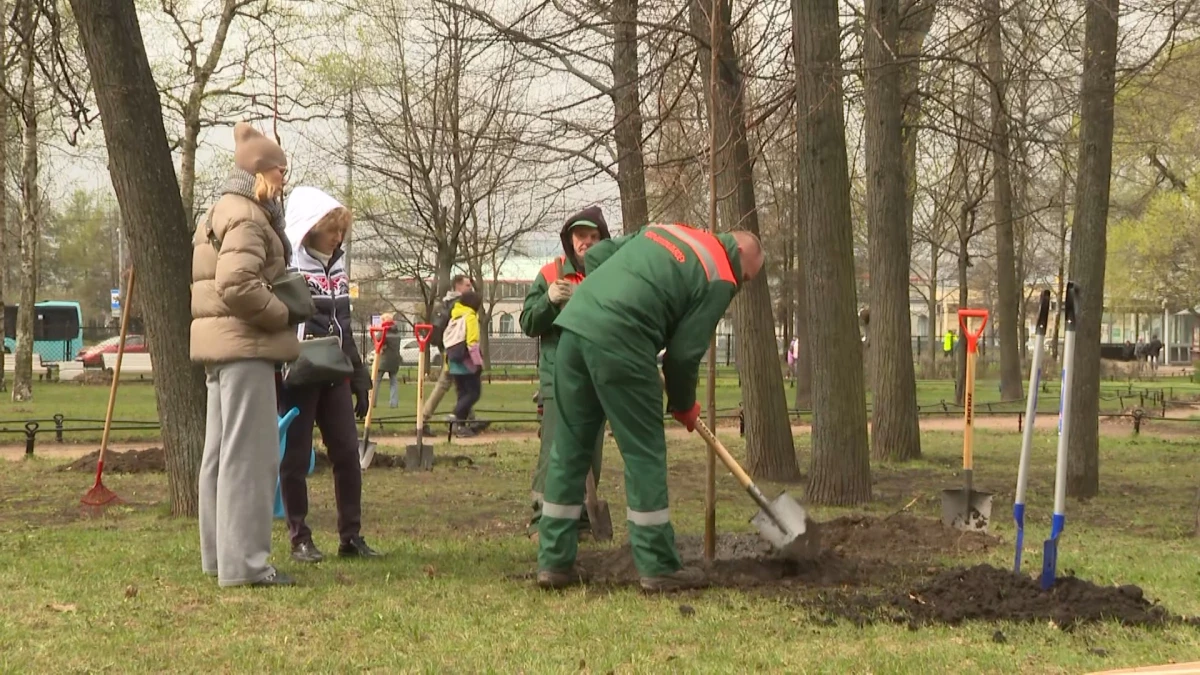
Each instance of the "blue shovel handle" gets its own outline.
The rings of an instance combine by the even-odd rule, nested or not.
[[[1065,514],[1053,514],[1051,536],[1044,543],[1043,552],[1044,556],[1042,573],[1040,581],[1043,590],[1049,590],[1053,587],[1056,580],[1056,575],[1059,537],[1065,527]]]
[[[1013,516],[1016,526],[1015,554],[1014,559],[1014,573],[1020,573],[1022,558],[1024,531],[1025,504],[1018,503],[1013,505]]]

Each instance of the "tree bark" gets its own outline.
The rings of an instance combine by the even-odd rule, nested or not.
[[[8,201],[7,180],[0,179],[0,262],[0,318],[0,343],[2,343],[6,328],[5,324],[6,304],[8,256],[7,246],[8,210],[9,205]],[[7,174],[8,162],[10,113],[12,109],[11,102],[6,98],[0,96],[0,178]],[[8,92],[8,64],[6,59],[0,57],[0,88]],[[0,391],[5,391],[7,387],[5,368],[6,352],[0,347]],[[8,32],[0,29],[0,55],[8,55]],[[8,17],[8,0],[0,0],[0,17]]]
[[[751,282],[745,283],[733,305],[738,364],[741,377],[746,436],[747,471],[759,480],[792,481],[800,478],[775,340],[773,313],[766,274],[760,274]],[[702,68],[713,130],[719,146],[714,149],[718,167],[716,185],[720,217],[726,230],[740,229],[759,234],[753,170],[745,124],[743,89],[739,59],[735,51],[731,23],[731,8],[728,0],[720,0],[718,16],[710,17],[711,9],[701,0],[692,0],[691,21],[694,36],[709,35],[709,19],[719,22],[718,79],[713,83],[711,69]],[[697,37],[702,63],[712,59],[707,39]]]
[[[871,369],[874,395],[870,438],[873,459],[904,461],[921,457],[909,299],[909,271],[911,259],[905,212],[894,207],[907,201],[903,159],[902,114],[900,95],[900,68],[896,58],[899,23],[899,0],[867,0],[867,28],[865,37],[867,212],[869,237],[871,334]]]
[[[938,304],[938,286],[939,260],[942,248],[936,243],[931,242],[930,247],[931,261],[929,271],[927,304],[928,322],[927,330],[929,343],[928,352],[929,370],[926,377],[932,378],[936,375],[938,354],[942,349],[942,337],[937,328]]]
[[[614,0],[611,10],[614,34],[612,68],[613,84],[611,96],[614,107],[614,142],[617,152],[618,175],[617,179],[622,209],[622,224],[624,232],[632,232],[648,223],[649,218],[644,161],[642,146],[642,118],[640,110],[640,80],[638,58],[638,0]]]
[[[1071,398],[1067,491],[1073,497],[1090,497],[1099,493],[1098,415],[1099,411],[1100,358],[1099,350],[1106,254],[1106,237],[1110,190],[1114,125],[1115,69],[1117,49],[1119,0],[1096,0],[1086,5],[1080,124],[1080,149],[1076,198],[1071,243],[1071,278],[1079,285],[1076,345],[1073,364],[1067,366],[1075,369]]]
[[[1020,356],[1019,351],[1020,319],[1018,313],[1018,298],[1020,293],[1015,276],[1015,261],[1009,127],[1006,105],[1007,87],[1001,30],[1001,9],[999,0],[987,0],[984,11],[988,14],[987,67],[990,81],[991,125],[991,150],[995,166],[993,174],[993,186],[996,247],[996,269],[998,300],[998,315],[991,328],[999,336],[1001,395],[1004,400],[1016,400],[1022,397]]]
[[[1060,220],[1058,236],[1058,266],[1056,295],[1057,305],[1060,309],[1055,315],[1051,353],[1052,362],[1058,363],[1059,357],[1059,342],[1061,331],[1062,308],[1065,298],[1065,283],[1067,259],[1067,244],[1068,224],[1067,217],[1068,209],[1066,201],[1067,197],[1068,177],[1067,168],[1064,166],[1060,176]]]
[[[188,225],[162,117],[159,94],[149,65],[133,0],[116,0],[102,3],[89,0],[71,0],[103,127],[111,175],[130,246],[133,265],[144,288],[155,289],[140,296],[156,378],[155,388],[166,458],[172,515],[192,517],[197,513],[198,472],[205,434],[205,394],[202,367],[190,361],[189,350],[191,245]]]
[[[969,296],[968,278],[969,256],[968,246],[970,235],[974,228],[975,216],[975,211],[964,206],[960,215],[959,232],[959,245],[957,265],[958,273],[958,308],[968,308]],[[958,334],[954,357],[956,362],[955,395],[956,405],[963,405],[965,392],[966,346],[966,336],[956,317],[955,322],[955,330]]]
[[[12,393],[12,401],[29,401],[33,399],[32,382],[32,367],[35,307],[38,286],[37,271],[37,259],[40,198],[38,188],[38,117],[35,74],[36,42],[34,35],[36,28],[36,16],[32,0],[24,0],[20,5],[20,19],[25,37],[21,56],[22,82],[22,101],[20,107],[23,148],[21,179],[22,207],[20,246],[20,260],[21,280],[19,305],[17,316],[14,379]]]
[[[859,346],[848,162],[846,149],[837,0],[792,0],[794,59],[796,63],[798,198],[801,205],[800,220],[805,252],[821,251],[800,260],[806,274],[808,311],[822,320],[809,322],[806,342],[812,356],[813,415],[812,450],[806,497],[815,504],[854,505],[866,502],[872,497],[863,378],[852,375],[863,372],[862,351]]]
[[[907,239],[910,251],[913,245],[913,227],[915,200],[917,186],[916,173],[917,146],[922,105],[919,83],[921,75],[920,58],[925,40],[932,26],[937,7],[937,0],[906,0],[902,4],[897,47],[900,58],[900,97],[903,110],[902,132],[905,179],[905,214]],[[930,329],[936,331],[936,327]]]

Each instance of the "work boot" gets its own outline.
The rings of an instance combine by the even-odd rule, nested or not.
[[[292,545],[291,558],[297,562],[304,563],[316,563],[321,562],[324,558],[322,553],[311,540],[298,542]]]
[[[361,536],[354,536],[348,541],[339,545],[338,555],[341,557],[378,557],[382,555],[369,547]]]
[[[539,570],[537,574],[537,583],[539,587],[545,590],[552,590],[564,588],[584,582],[582,574],[578,567],[574,567],[569,570],[555,570],[547,569]]]
[[[666,575],[650,577],[642,577],[639,582],[643,591],[649,593],[667,593],[699,588],[703,588],[708,585],[704,571],[698,568],[684,568]]]

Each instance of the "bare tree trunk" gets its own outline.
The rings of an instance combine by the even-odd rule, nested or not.
[[[903,143],[903,164],[905,172],[905,208],[906,234],[910,252],[913,244],[913,227],[915,198],[917,186],[916,173],[917,145],[922,107],[922,99],[919,88],[921,56],[924,42],[931,28],[936,12],[937,0],[906,0],[899,5],[901,13],[897,46],[900,59],[900,98],[903,109],[902,133]]]
[[[1071,399],[1067,492],[1077,498],[1096,496],[1099,492],[1098,415],[1099,411],[1100,357],[1099,348],[1106,252],[1106,237],[1111,175],[1114,126],[1115,66],[1117,49],[1119,0],[1096,0],[1086,5],[1083,73],[1081,97],[1079,166],[1071,248],[1071,277],[1079,286],[1075,362],[1067,366],[1075,369]]]
[[[798,199],[801,209],[799,230],[804,234],[802,253],[816,252],[820,255],[802,255],[801,262],[807,283],[806,293],[809,315],[822,317],[808,325],[806,346],[812,356],[813,415],[812,450],[807,495],[811,502],[833,505],[859,505],[872,497],[863,378],[852,375],[863,372],[862,351],[859,346],[848,163],[845,136],[838,0],[792,0],[793,45],[797,76]]]
[[[614,107],[614,141],[618,155],[618,170],[617,181],[621,199],[623,230],[631,233],[649,222],[642,140],[642,118],[640,110],[640,100],[638,56],[638,0],[614,0],[611,10],[614,35],[612,68],[613,78],[612,98]]]
[[[969,297],[968,277],[969,257],[968,246],[969,234],[973,229],[973,224],[975,217],[975,211],[964,208],[961,214],[958,259],[958,305],[960,309],[968,307]],[[956,372],[955,401],[957,405],[963,405],[965,387],[966,351],[966,336],[957,322],[955,327],[958,334],[958,341],[955,348]]]
[[[184,206],[186,222],[190,225],[194,224],[195,212],[195,174],[196,154],[198,147],[201,128],[199,117],[200,112],[198,108],[193,112],[189,110],[185,111],[184,132],[180,142],[180,166],[179,181],[181,197]]]
[[[38,286],[37,273],[37,253],[39,238],[38,146],[38,117],[35,76],[36,16],[32,0],[24,0],[20,6],[22,31],[25,36],[21,58],[22,76],[22,96],[21,109],[23,152],[21,177],[22,215],[20,245],[20,258],[21,281],[19,306],[17,316],[14,379],[12,393],[12,401],[32,401],[32,367],[35,307]]]
[[[7,246],[8,210],[9,206],[6,175],[8,168],[9,133],[11,102],[6,98],[0,96],[0,266],[0,332],[0,345],[2,345],[6,329],[5,309],[6,299],[5,295],[8,291],[7,281],[8,255]],[[6,59],[0,57],[0,88],[8,92],[8,64]],[[6,352],[0,347],[0,391],[7,390],[5,367]],[[0,55],[8,55],[8,32],[0,29]],[[8,0],[0,0],[0,17],[8,17]]]
[[[928,287],[927,308],[928,318],[928,331],[929,347],[928,351],[929,371],[927,377],[933,377],[936,372],[938,352],[941,350],[942,340],[937,328],[938,298],[938,283],[939,261],[941,249],[937,243],[931,243],[931,260]]]
[[[799,473],[776,346],[772,306],[766,274],[762,274],[744,286],[733,304],[739,369],[741,374],[748,472],[759,479],[790,481],[799,479]],[[691,21],[694,35],[706,35],[710,27],[708,20],[717,21],[720,38],[717,53],[720,65],[718,79],[714,83],[710,69],[702,68],[709,103],[710,121],[720,145],[714,149],[719,167],[716,184],[721,219],[728,230],[740,229],[759,234],[753,171],[744,117],[744,101],[739,59],[735,51],[731,25],[731,8],[728,0],[719,0],[720,11],[716,17],[707,17],[710,11],[701,0],[692,0]],[[712,60],[706,39],[698,39],[702,59]]]
[[[999,337],[1000,355],[1001,397],[1008,401],[1022,398],[1020,357],[1017,337],[1020,333],[1017,301],[1020,293],[1015,276],[1015,263],[1009,127],[1006,104],[1007,88],[1001,31],[1001,13],[999,0],[987,0],[986,8],[988,27],[987,50],[992,122],[991,135],[991,150],[995,164],[993,175],[994,211],[996,242],[996,269],[998,300],[998,317],[991,325]]]
[[[1057,363],[1059,359],[1059,342],[1061,331],[1062,309],[1065,297],[1065,284],[1067,257],[1066,243],[1068,230],[1066,201],[1068,177],[1067,170],[1064,165],[1060,180],[1060,228],[1058,234],[1058,267],[1056,297],[1057,305],[1060,309],[1055,315],[1051,353],[1052,360]],[[1136,319],[1135,315],[1135,336],[1136,334]]]
[[[899,0],[866,0],[867,26],[865,39],[867,211],[869,236],[871,332],[870,336],[873,401],[870,439],[873,459],[905,461],[921,457],[911,333],[909,298],[909,272],[911,259],[905,212],[894,207],[907,201],[903,159],[902,114],[900,95],[900,69],[896,58],[899,21]]]
[[[191,320],[189,278],[191,251],[189,229],[164,127],[158,90],[149,65],[133,0],[98,3],[87,0],[71,0],[105,135],[111,177],[121,211],[133,263],[143,287],[156,289],[140,296],[156,378],[155,389],[165,450],[172,515],[194,517],[197,512],[198,473],[205,432],[205,399],[202,367],[190,361],[187,336]]]

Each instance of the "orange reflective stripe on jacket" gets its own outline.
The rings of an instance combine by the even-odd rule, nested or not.
[[[725,247],[716,236],[710,233],[680,224],[656,224],[651,227],[656,228],[666,232],[685,244],[694,252],[704,268],[709,281],[725,281],[737,284]]]

